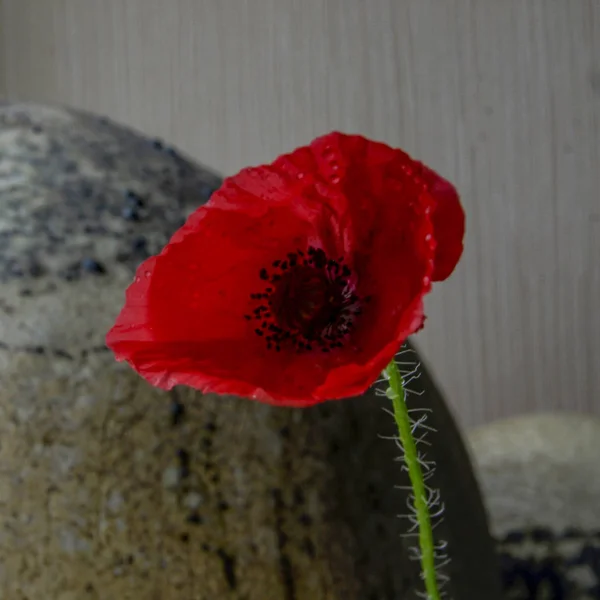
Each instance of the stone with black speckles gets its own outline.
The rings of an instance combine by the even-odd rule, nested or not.
[[[600,478],[597,459],[600,454],[600,419],[587,415],[559,413],[531,415],[501,421],[480,427],[471,434],[472,455],[478,465],[480,482],[485,493],[492,526],[502,558],[501,567],[506,597],[533,600],[597,600],[596,591],[600,585],[600,541],[595,535],[600,525]]]

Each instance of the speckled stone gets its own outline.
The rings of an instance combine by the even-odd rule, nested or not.
[[[469,441],[490,517],[490,524],[498,545],[507,597],[517,600],[593,600],[600,597],[600,420],[594,416],[561,413],[533,415],[504,420],[478,428],[470,434]]]
[[[20,104],[0,104],[0,597],[5,600],[391,600],[414,598],[418,584],[418,565],[408,561],[400,535],[406,524],[395,516],[405,510],[405,497],[393,485],[403,483],[393,444],[378,436],[392,431],[392,422],[373,395],[345,402],[332,402],[310,410],[277,409],[232,397],[217,397],[179,388],[169,394],[152,388],[126,366],[116,363],[104,345],[104,335],[123,303],[124,291],[141,259],[159,250],[183,219],[219,185],[219,177],[181,157],[176,150],[101,118],[64,109]],[[439,469],[434,484],[442,487],[448,514],[440,530],[453,549],[451,592],[458,598],[497,599],[493,558],[478,494],[457,429],[425,372],[423,404],[433,406]]]

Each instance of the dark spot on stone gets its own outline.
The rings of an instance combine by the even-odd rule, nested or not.
[[[152,140],[152,145],[155,149],[159,150],[163,150],[164,146],[163,142],[159,138]]]
[[[210,546],[208,544],[204,543],[201,545],[201,549],[206,552],[209,552],[210,550]]]
[[[287,534],[281,530],[277,530],[277,537],[278,545],[281,549],[282,548],[288,543],[289,538]]]
[[[179,158],[179,155],[176,149],[170,146],[169,146],[165,148],[165,152],[170,156],[174,158]]]
[[[277,544],[279,556],[279,568],[285,593],[285,600],[296,600],[296,592],[292,566],[289,558],[286,554],[284,550],[287,544],[288,537],[283,530],[283,510],[285,507],[281,489],[277,488],[272,488],[271,493],[274,502],[275,524],[275,530],[277,537]]]
[[[68,174],[74,174],[78,172],[79,170],[77,163],[74,161],[67,161],[67,162],[63,164],[63,171]]]
[[[212,422],[210,422],[206,424],[205,427],[206,430],[211,432],[215,432],[217,428],[216,424]]]
[[[531,530],[530,535],[532,540],[537,543],[547,542],[552,541],[554,537],[553,533],[549,529],[540,527],[536,527]]]
[[[310,526],[312,523],[312,518],[306,513],[302,513],[299,518],[299,522],[303,525],[306,526]]]
[[[86,593],[92,593],[96,590],[95,589],[92,583],[87,583],[84,589]]]
[[[94,190],[93,185],[88,181],[81,181],[80,188],[80,193],[83,198],[87,199],[92,197]],[[103,229],[100,226],[99,229]]]
[[[227,511],[229,509],[229,505],[228,503],[224,501],[220,501],[218,505],[218,509],[223,512],[223,511]]]
[[[28,288],[23,288],[25,289],[20,290],[19,294],[23,297],[29,297],[33,295],[33,291],[32,290]]]
[[[104,274],[106,273],[106,269],[103,264],[96,260],[87,256],[86,258],[82,259],[81,264],[81,268],[86,272],[98,275]]]
[[[290,437],[290,430],[289,426],[283,426],[279,431],[280,435],[285,439],[289,439]]]
[[[180,402],[177,398],[174,398],[170,405],[171,425],[174,427],[180,424],[185,416],[185,408],[184,404]]]
[[[585,544],[578,558],[578,564],[582,565],[581,564],[589,566],[598,579],[600,576],[600,548],[588,543],[589,544]]]
[[[211,481],[214,483],[219,483],[220,479],[220,477],[218,473],[214,473],[211,479]]]
[[[189,534],[187,533],[182,533],[180,536],[180,540],[184,543],[189,543]]]
[[[135,222],[139,222],[141,219],[139,212],[137,208],[133,206],[125,206],[122,210],[121,214],[124,219],[130,221]]]
[[[308,538],[304,538],[304,539],[302,543],[302,548],[307,555],[311,558],[315,558],[316,554],[316,550],[313,541]]]
[[[580,529],[578,528],[571,527],[566,529],[565,530],[561,537],[565,539],[576,539],[580,538],[584,536],[584,532]]]
[[[237,585],[237,579],[235,571],[235,559],[230,555],[222,549],[218,549],[217,554],[222,562],[224,575],[229,586],[231,590],[236,589]]]
[[[143,208],[145,205],[145,201],[143,197],[132,189],[126,189],[125,195],[126,203],[130,206],[137,208]]]
[[[288,556],[281,553],[279,562],[281,574],[285,592],[285,600],[296,600],[296,595],[294,577],[292,566]]]
[[[30,264],[29,269],[29,273],[32,277],[36,278],[39,277],[44,274],[44,270],[43,266],[39,263],[35,261]]]
[[[188,452],[184,449],[180,449],[176,452],[179,460],[180,475],[183,480],[188,477],[190,473],[190,456]]]
[[[127,564],[132,565],[134,562],[134,556],[130,554],[127,558],[126,561]]]
[[[196,525],[199,525],[203,523],[203,519],[197,511],[194,511],[188,515],[187,519],[186,519],[188,523]]]
[[[207,450],[211,448],[213,444],[212,440],[209,438],[207,437],[202,439],[204,440],[202,441],[203,445]]]
[[[43,129],[41,126],[36,124],[32,126],[31,130],[34,134],[38,134],[42,133]]]
[[[525,537],[524,531],[511,531],[506,534],[502,540],[503,543],[508,544],[520,544],[524,541]]]
[[[215,190],[213,187],[207,184],[202,184],[199,189],[199,193],[202,199],[207,200],[209,200]]]
[[[305,498],[303,490],[298,486],[297,485],[294,489],[294,503],[299,506],[299,505],[303,505],[305,502]]]
[[[147,252],[147,242],[146,238],[142,236],[138,236],[132,240],[131,246],[133,251],[137,253]]]
[[[271,494],[274,500],[276,510],[277,509],[279,509],[283,507],[282,493],[280,488],[272,488],[271,490]]]

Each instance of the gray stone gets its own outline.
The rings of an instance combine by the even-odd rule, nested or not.
[[[600,592],[600,420],[593,416],[563,413],[531,415],[504,420],[478,428],[469,434],[469,442],[490,518],[490,524],[501,554],[504,580],[513,597],[537,599],[550,597],[577,600],[598,599]],[[529,595],[523,595],[526,588],[530,590]]]

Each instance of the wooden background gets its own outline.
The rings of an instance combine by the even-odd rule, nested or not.
[[[461,190],[468,215],[466,255],[454,277],[437,287],[427,304],[429,321],[417,339],[464,426],[511,414],[557,408],[600,411],[600,0],[0,0],[0,92],[10,98],[69,104],[101,113],[174,143],[199,160],[225,173],[272,157],[331,129],[359,132],[401,146],[454,181]]]

